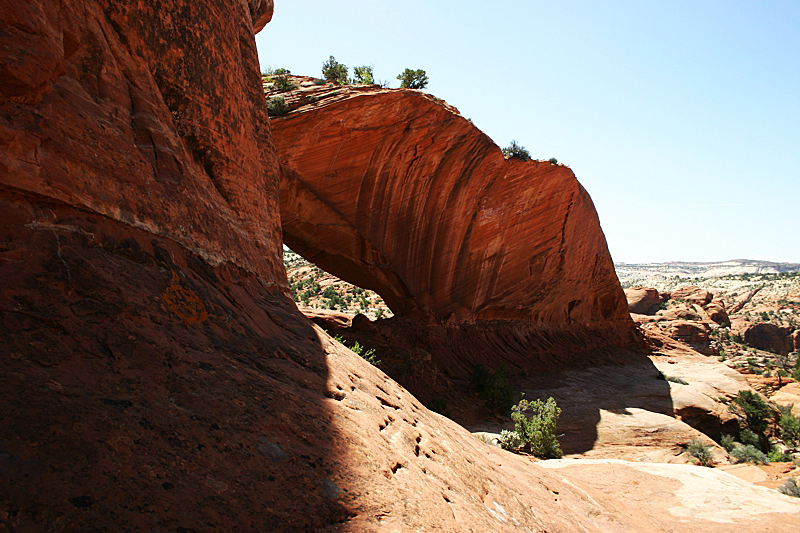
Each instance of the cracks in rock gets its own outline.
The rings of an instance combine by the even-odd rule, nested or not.
[[[563,269],[565,262],[565,258],[566,250],[565,246],[566,242],[566,228],[573,204],[575,194],[573,191],[570,196],[561,230],[561,239],[559,249],[559,270]]]
[[[56,238],[57,244],[57,254],[59,258],[64,266],[66,270],[68,281],[68,292],[71,291],[71,283],[72,285],[71,273],[68,265],[64,259],[61,252],[61,248],[60,239],[54,228],[53,228],[53,232]]]

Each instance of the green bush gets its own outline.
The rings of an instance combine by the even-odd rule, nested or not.
[[[506,450],[512,451],[516,451],[522,448],[525,443],[521,435],[517,431],[504,429],[501,432],[499,440],[501,447]]]
[[[558,164],[558,160],[554,157],[553,157],[549,159],[549,162],[552,164]]]
[[[778,488],[778,491],[783,494],[794,497],[800,498],[800,485],[797,478],[789,478],[782,486]]]
[[[514,140],[512,140],[509,146],[502,149],[502,153],[506,159],[515,158],[527,161],[531,159],[529,152],[524,147],[519,144]]]
[[[349,347],[346,345],[345,341],[341,336],[337,335],[333,339],[342,344],[374,366],[378,366],[382,364],[383,361],[377,360],[374,349],[366,349],[357,341],[354,342],[353,346]]]
[[[734,448],[736,444],[733,437],[728,434],[724,434],[720,440],[720,444],[727,452],[731,452]]]
[[[769,458],[762,452],[754,446],[749,444],[747,445],[738,445],[730,452],[730,456],[734,458],[738,462],[749,462],[765,464],[765,465],[770,464]]]
[[[791,453],[787,453],[781,452],[778,448],[774,447],[768,452],[767,456],[770,462],[790,462],[793,460],[793,456]]]
[[[401,81],[400,88],[417,89],[422,89],[426,87],[429,81],[425,71],[420,69],[414,70],[407,68],[400,74],[396,78]]]
[[[335,60],[334,56],[330,56],[328,60],[323,63],[322,72],[323,78],[328,81],[336,83],[340,85],[347,84],[348,78],[348,69],[345,65],[340,63]]]
[[[700,465],[708,467],[712,466],[713,462],[713,458],[711,452],[711,448],[703,443],[700,439],[692,439],[687,446],[687,452],[698,461]]]
[[[742,390],[731,401],[728,406],[731,412],[744,421],[746,427],[758,436],[760,447],[763,451],[769,451],[769,444],[764,432],[768,427],[770,419],[774,417],[773,409],[756,393],[750,391]]]
[[[360,85],[374,85],[373,68],[370,66],[358,66],[353,69],[354,73],[354,77],[353,82]]]
[[[480,398],[484,400],[488,408],[494,412],[503,414],[507,413],[511,410],[514,403],[520,400],[520,394],[512,389],[509,383],[509,378],[503,367],[493,374],[482,364],[478,363],[475,367],[470,383],[470,389],[478,392]]]
[[[751,445],[759,448],[761,444],[758,435],[749,429],[745,428],[739,434],[739,438],[740,442],[746,445]]]
[[[288,107],[283,96],[278,95],[273,97],[268,101],[267,105],[268,111],[268,115],[273,116],[280,116],[285,115],[288,111]]]
[[[781,415],[778,424],[781,430],[780,437],[788,446],[800,446],[800,419],[791,413],[792,405],[788,406],[780,406],[779,408]]]
[[[561,458],[563,454],[556,436],[557,421],[562,411],[551,396],[545,403],[538,399],[532,402],[522,399],[519,404],[512,407],[512,420],[516,423],[513,431],[504,430],[501,434],[501,446],[505,449],[513,451],[526,449],[538,457],[547,458]],[[526,413],[531,412],[530,418]]]
[[[285,92],[290,91],[297,88],[299,86],[295,83],[290,81],[288,77],[289,70],[281,74],[277,74],[273,76],[273,87],[277,90]]]

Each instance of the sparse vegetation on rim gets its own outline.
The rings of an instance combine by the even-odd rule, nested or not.
[[[322,69],[322,75],[325,80],[336,83],[340,85],[344,85],[348,83],[348,70],[347,66],[336,61],[335,57],[331,55],[323,64]]]
[[[400,88],[415,89],[422,89],[426,87],[429,81],[426,72],[421,69],[414,70],[407,68],[402,73],[397,76],[397,79],[401,81]]]
[[[358,66],[353,69],[354,73],[353,84],[364,85],[370,85],[374,84],[373,73],[373,67],[369,66]]]
[[[515,140],[512,140],[508,147],[502,149],[502,152],[505,158],[508,159],[514,158],[519,159],[523,161],[527,161],[531,159],[529,151]]]

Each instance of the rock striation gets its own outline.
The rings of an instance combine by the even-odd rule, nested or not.
[[[176,241],[214,265],[232,262],[283,288],[286,284],[280,253],[280,223],[271,215],[278,210],[278,162],[271,144],[265,104],[259,94],[260,83],[253,31],[265,25],[272,13],[272,0],[242,1],[224,5],[208,2],[190,4],[176,0],[154,5],[146,2],[86,1],[62,4],[36,0],[2,4],[0,15],[4,29],[1,38],[4,61],[0,62],[0,146],[0,183],[7,189],[57,200]],[[191,32],[173,14],[178,10],[193,20]]]
[[[427,324],[461,325],[489,321],[518,321],[556,331],[570,331],[586,337],[601,331],[607,344],[629,344],[632,323],[592,201],[568,167],[544,161],[506,160],[498,147],[451,106],[421,91],[312,84],[304,77],[291,78],[302,87],[282,95],[290,112],[272,119],[273,135],[286,174],[281,183],[281,217],[286,245],[324,269],[349,282],[378,292],[396,315]]]

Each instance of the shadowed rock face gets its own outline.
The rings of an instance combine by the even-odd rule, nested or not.
[[[4,30],[0,37],[4,58],[0,65],[0,183],[8,187],[53,198],[177,241],[215,265],[230,261],[258,274],[264,281],[285,287],[285,276],[280,255],[280,228],[273,214],[277,212],[278,173],[260,86],[253,30],[270,20],[272,1],[187,3],[179,0],[157,2],[80,1],[64,3],[33,1],[4,3],[0,15]]]
[[[453,108],[415,90],[341,89],[326,86],[306,88],[287,98],[293,110],[285,117],[272,118],[274,137],[286,174],[281,186],[281,214],[285,242],[298,253],[345,280],[378,291],[395,313],[427,322],[452,324],[485,320],[519,320],[550,325],[603,324],[611,329],[630,327],[627,308],[592,201],[569,168],[548,162],[505,160],[499,148]]]

